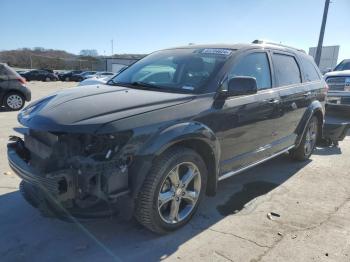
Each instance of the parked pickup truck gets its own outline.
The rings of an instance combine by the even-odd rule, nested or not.
[[[204,195],[214,195],[219,189],[218,182],[288,151],[293,160],[304,161],[310,157],[318,140],[321,136],[324,119],[324,104],[327,90],[325,81],[311,57],[300,50],[277,44],[255,41],[251,44],[217,45],[193,45],[154,52],[130,66],[103,85],[96,85],[73,88],[43,98],[31,104],[19,113],[18,120],[25,128],[21,128],[22,136],[12,136],[8,148],[9,164],[22,180],[21,191],[26,199],[45,214],[66,217],[92,217],[110,215],[117,211],[133,214],[142,225],[157,233],[164,233],[176,230],[187,223],[195,213]]]
[[[329,143],[338,144],[338,142],[344,139],[350,127],[350,58],[342,61],[339,65],[335,67],[334,71],[325,74],[324,78],[327,83],[329,87],[327,97],[325,131],[325,136]]]

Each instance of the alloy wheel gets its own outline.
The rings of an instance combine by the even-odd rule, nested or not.
[[[315,146],[317,138],[317,133],[318,129],[317,125],[317,121],[313,119],[309,124],[307,130],[306,129],[306,134],[304,148],[305,155],[310,155]]]
[[[201,185],[201,177],[199,169],[194,163],[189,162],[185,162],[177,165],[167,174],[160,188],[160,191],[158,195],[158,211],[160,216],[163,221],[169,224],[175,224],[182,221],[187,218],[195,207],[200,195]]]

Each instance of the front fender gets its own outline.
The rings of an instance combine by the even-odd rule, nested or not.
[[[173,125],[164,129],[152,136],[135,157],[135,160],[131,168],[132,176],[131,174],[132,195],[136,197],[144,181],[147,174],[152,166],[152,161],[169,148],[174,145],[180,143],[186,143],[186,141],[200,141],[206,144],[211,151],[214,161],[212,170],[207,170],[212,173],[208,173],[208,186],[211,187],[209,191],[213,194],[216,190],[216,186],[219,168],[220,150],[219,142],[213,131],[209,127],[197,122],[186,122]]]
[[[295,132],[298,136],[297,135],[296,146],[300,144],[308,123],[310,120],[312,116],[316,115],[320,118],[321,122],[319,123],[321,128],[319,129],[322,133],[322,129],[324,120],[324,116],[325,112],[323,104],[319,101],[315,99],[309,106],[305,112],[295,131]],[[322,134],[321,132],[321,136],[322,138]]]
[[[217,138],[212,130],[208,127],[198,122],[187,122],[183,123],[176,124],[165,129],[154,135],[152,139],[144,146],[140,153],[142,155],[159,155],[165,151],[166,149],[179,142],[192,139],[198,139],[203,141],[207,143],[213,150],[215,152],[219,154],[219,143]]]

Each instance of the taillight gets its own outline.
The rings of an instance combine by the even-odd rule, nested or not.
[[[25,79],[22,77],[20,77],[16,79],[20,82],[20,83],[25,84],[27,83]]]

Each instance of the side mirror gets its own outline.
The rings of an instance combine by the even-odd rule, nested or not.
[[[255,78],[254,77],[238,76],[240,77],[235,77],[229,80],[228,87],[228,96],[233,96],[246,95],[253,94],[257,93],[257,83]]]

